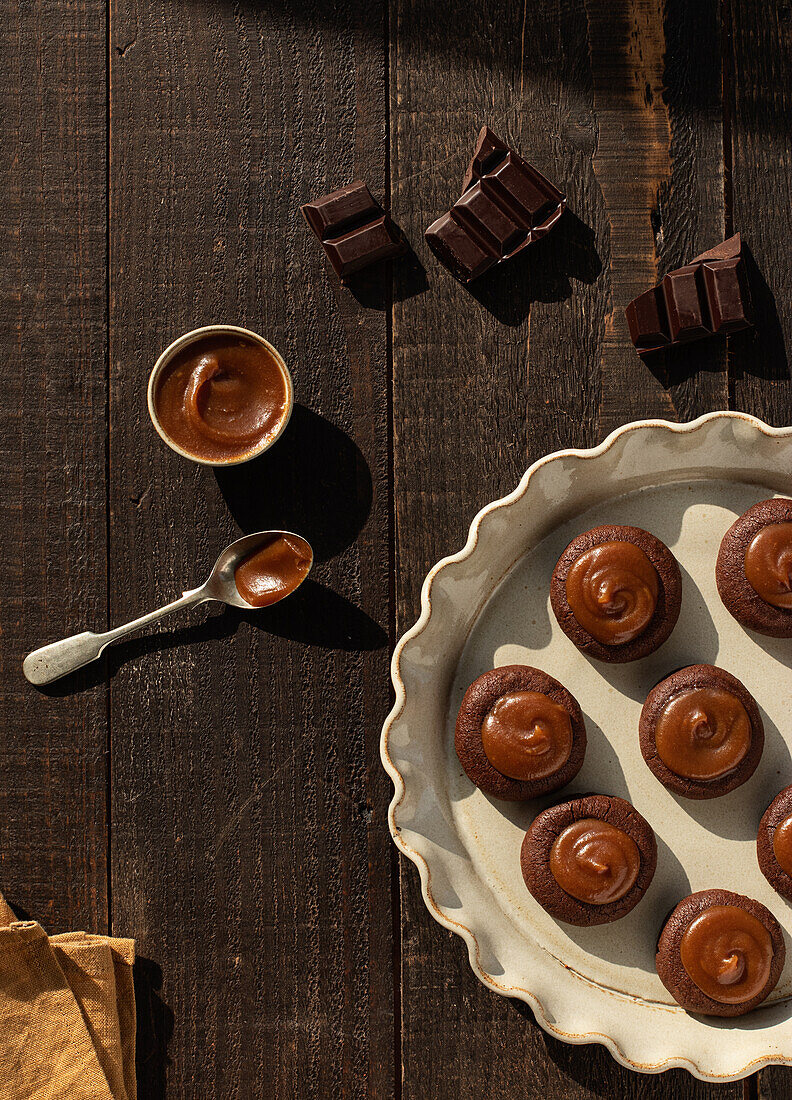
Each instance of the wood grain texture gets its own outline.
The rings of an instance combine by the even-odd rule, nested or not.
[[[671,175],[669,113],[663,94],[665,39],[660,0],[617,0],[612,4],[588,0],[586,7],[597,132],[594,166],[607,209],[610,306],[603,358],[603,397],[600,414],[603,435],[624,422],[648,415],[674,416],[670,398],[636,355],[629,339],[624,309],[635,296],[658,282],[659,277],[655,231],[660,191],[668,187]]]
[[[749,1083],[752,1089],[754,1080],[758,1081],[755,1092],[747,1092],[745,1100],[788,1100],[792,1095],[792,1071],[789,1067],[775,1066],[762,1071]]]
[[[300,217],[298,204],[362,175],[380,196],[385,188],[384,28],[381,9],[360,0],[340,0],[332,5],[166,0],[113,0],[111,206],[112,215],[111,604],[115,622],[202,579],[220,549],[241,530],[289,527],[311,539],[318,561],[314,576],[282,607],[250,614],[211,613],[118,653],[112,686],[113,842],[113,928],[138,938],[140,951],[162,969],[168,1068],[155,1048],[140,1069],[153,1096],[164,1075],[172,1097],[385,1097],[394,1091],[391,882],[392,855],[384,815],[387,783],[378,762],[378,732],[387,708],[388,493],[386,331],[387,288],[382,272],[355,289],[376,308],[366,309],[329,274],[321,250]],[[145,378],[159,351],[179,333],[212,320],[245,324],[272,339],[293,371],[298,406],[283,440],[257,463],[218,473],[192,466],[162,446],[145,417]]]
[[[705,81],[694,69],[702,61],[680,43],[688,19],[668,46],[664,39],[664,8],[658,3],[478,3],[455,8],[453,36],[438,15],[438,5],[394,0],[391,19],[391,151],[393,206],[415,243],[427,224],[456,199],[477,126],[486,121],[567,192],[575,217],[540,246],[468,289],[456,284],[420,243],[417,257],[426,267],[429,290],[419,297],[407,296],[397,273],[393,331],[395,496],[397,543],[397,619],[399,633],[417,616],[420,582],[433,561],[463,544],[468,523],[481,504],[513,488],[528,461],[558,447],[591,445],[619,422],[660,412],[675,418],[725,402],[725,375],[665,386],[641,364],[616,313],[630,297],[655,282],[658,270],[684,261],[684,249],[710,243],[723,226],[721,133],[716,104],[710,95],[700,116],[687,101],[686,90]],[[428,920],[414,870],[402,865],[402,1052],[405,1098],[520,1096],[704,1097],[711,1090],[680,1071],[646,1078],[622,1070],[598,1047],[570,1048],[543,1035],[527,1007],[494,998],[473,978],[462,943]],[[652,214],[662,193],[667,245],[660,249],[652,236]],[[717,43],[705,58],[718,65],[717,8],[707,3],[705,15]],[[626,171],[621,129],[639,168],[638,184]],[[738,1097],[743,1089],[739,1085],[722,1087],[722,1096]],[[647,83],[656,102],[645,103]]]
[[[720,9],[716,0],[690,5],[677,0],[618,0],[586,0],[597,133],[594,169],[605,200],[608,231],[605,257],[610,303],[602,370],[601,435],[628,421],[654,415],[681,421],[727,404],[726,351],[724,340],[703,342],[641,361],[630,341],[623,309],[631,299],[658,282],[666,272],[682,265],[724,237],[720,30]]]
[[[726,60],[731,151],[731,219],[734,229],[741,231],[753,257],[752,286],[756,316],[756,330],[730,339],[730,371],[733,407],[759,416],[772,424],[789,424],[792,419],[792,387],[787,349],[792,331],[792,303],[789,292],[792,275],[792,255],[787,243],[792,233],[792,210],[788,197],[792,188],[792,152],[789,141],[788,117],[792,101],[792,14],[787,3],[760,4],[752,0],[729,0],[725,8],[728,24]]]
[[[4,206],[0,268],[0,321],[4,342],[0,476],[0,523],[4,569],[0,656],[0,884],[10,903],[56,932],[77,926],[100,931],[106,928],[106,688],[101,668],[74,677],[44,695],[24,681],[20,665],[27,650],[88,625],[103,628],[106,611],[106,550],[105,415],[106,393],[105,241],[106,221],[105,164],[105,3],[101,0],[76,3],[3,4],[0,37],[0,121],[3,152],[0,177]]]
[[[667,106],[670,134],[670,179],[659,191],[654,224],[659,277],[689,262],[692,258],[724,239],[726,232],[723,125],[721,0],[700,0],[692,5],[683,0],[666,0],[663,6],[665,47],[662,97]],[[667,388],[674,411],[672,419],[689,420],[707,412],[728,407],[727,351],[725,339],[718,338],[698,342],[695,346],[674,348],[651,367]]]

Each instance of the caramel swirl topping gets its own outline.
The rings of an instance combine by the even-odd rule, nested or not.
[[[773,850],[776,860],[783,871],[792,877],[792,816],[788,816],[776,826],[773,836]]]
[[[683,690],[671,698],[660,713],[655,728],[655,741],[659,757],[670,770],[682,778],[702,781],[715,780],[733,771],[745,757],[751,745],[752,729],[750,718],[744,706],[738,698],[722,687],[708,687]]]
[[[659,576],[644,551],[630,542],[608,541],[585,552],[571,565],[566,582],[566,600],[576,620],[595,639],[605,645],[620,645],[632,641],[646,629],[655,613],[659,590]]]
[[[698,915],[685,930],[680,943],[681,961],[689,977],[704,994],[717,1002],[725,1004],[739,1004],[750,1000],[762,992],[769,979],[774,952],[769,931],[755,916],[738,906],[715,905]]]
[[[633,839],[627,833],[605,821],[593,818],[583,818],[566,827],[553,842],[550,855],[550,870],[557,883],[565,892],[578,900],[595,905],[605,905],[619,900],[629,892],[638,877],[641,859],[638,847]]]
[[[792,609],[792,521],[766,525],[756,534],[745,552],[744,565],[746,578],[753,589],[767,604],[784,609]]]
[[[502,775],[521,781],[542,779],[558,771],[566,762],[571,754],[573,738],[570,716],[567,709],[540,692],[518,691],[506,694],[497,699],[482,722],[482,745],[487,759]]]

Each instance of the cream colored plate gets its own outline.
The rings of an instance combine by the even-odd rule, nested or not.
[[[792,428],[774,429],[740,413],[715,413],[683,426],[650,420],[624,426],[594,450],[556,452],[533,465],[513,494],[488,506],[475,518],[465,549],[435,566],[423,585],[421,618],[397,645],[391,667],[397,700],[382,732],[382,760],[396,787],[389,818],[393,838],[419,869],[424,899],[433,917],[467,941],[472,969],[491,990],[527,1001],[544,1029],[567,1042],[602,1042],[623,1065],[649,1073],[680,1066],[712,1082],[735,1079],[771,1063],[792,1063],[792,946],[781,982],[767,1003],[746,1018],[723,1022],[686,1013],[673,1003],[654,971],[654,944],[663,917],[677,900],[694,890],[719,886],[749,894],[771,908],[786,930],[792,930],[792,907],[772,891],[756,866],[755,831],[763,810],[780,788],[792,782],[792,641],[762,639],[743,630],[725,611],[715,591],[714,566],[720,538],[736,516],[760,499],[792,492]],[[518,856],[523,834],[538,809],[559,797],[521,805],[501,803],[484,796],[465,778],[453,749],[453,727],[461,697],[470,682],[490,667],[517,662],[531,663],[560,679],[575,694],[586,716],[588,749],[584,767],[568,794],[599,790],[629,799],[654,827],[658,841],[658,869],[648,894],[629,916],[609,926],[581,930],[552,920],[534,901],[522,883]],[[561,633],[549,608],[548,589],[552,566],[573,535],[602,523],[631,524],[651,530],[673,550],[683,570],[683,604],[679,622],[669,641],[653,656],[629,665],[609,667],[589,660]],[[675,798],[647,770],[638,747],[637,727],[642,701],[654,683],[676,667],[699,662],[716,663],[741,678],[761,706],[766,733],[765,754],[752,780],[730,795],[704,803]]]

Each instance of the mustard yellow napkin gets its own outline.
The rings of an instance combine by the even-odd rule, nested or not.
[[[1,892],[0,895],[0,927],[4,927],[12,923],[15,923],[17,919],[15,914],[5,900]]]
[[[4,928],[8,924],[14,924],[17,919],[17,914],[15,914],[8,902],[4,899],[2,894],[0,892],[0,928]]]
[[[0,1067],[0,1100],[129,1100],[136,1100],[135,1063],[135,1008],[132,976],[134,941],[75,932],[49,938],[35,921],[18,922],[0,894]]]
[[[135,1062],[135,1007],[132,968],[134,961],[134,941],[91,935],[81,932],[74,932],[48,938],[50,945],[77,1002],[113,1096],[117,1100],[136,1100]]]

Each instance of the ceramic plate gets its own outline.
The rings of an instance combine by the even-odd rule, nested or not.
[[[792,490],[792,428],[773,429],[741,413],[715,413],[683,425],[648,420],[624,426],[593,450],[557,452],[534,464],[513,494],[489,505],[474,519],[465,549],[435,565],[423,585],[421,618],[398,643],[391,665],[397,700],[382,732],[382,760],[396,787],[388,818],[395,843],[418,866],[425,903],[436,920],[465,939],[474,972],[493,991],[526,1001],[545,1030],[570,1043],[602,1042],[623,1065],[649,1073],[679,1066],[708,1081],[734,1080],[771,1063],[792,1063],[792,949],[780,983],[765,1005],[742,1019],[721,1021],[687,1013],[674,1004],[654,972],[654,947],[661,920],[678,900],[692,891],[718,886],[748,894],[768,906],[786,930],[792,930],[792,907],[771,890],[755,862],[755,835],[760,815],[780,788],[792,782],[792,642],[761,638],[742,629],[725,611],[717,594],[713,572],[720,539],[735,517],[760,500]],[[559,797],[518,805],[494,801],[475,789],[460,768],[453,747],[454,718],[468,683],[493,666],[529,662],[558,678],[577,696],[586,717],[588,749],[583,770],[565,794],[598,791],[628,798],[652,825],[658,840],[658,868],[649,892],[632,913],[612,925],[586,929],[555,922],[528,894],[519,871],[521,837],[538,810]],[[548,604],[550,573],[561,551],[576,534],[601,523],[630,524],[651,530],[673,550],[683,571],[683,610],[673,635],[654,655],[633,664],[609,667],[588,659],[560,632]],[[749,783],[721,799],[696,803],[666,792],[648,770],[639,751],[637,728],[642,703],[651,686],[676,667],[700,662],[715,663],[735,674],[757,698],[765,724],[766,744],[761,764]]]

